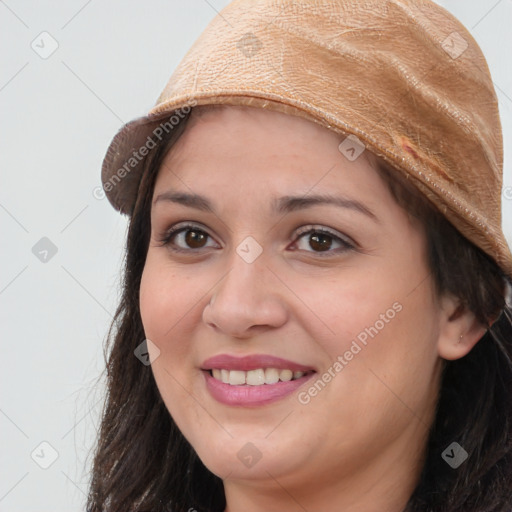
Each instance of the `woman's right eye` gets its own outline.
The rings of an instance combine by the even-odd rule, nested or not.
[[[194,247],[194,245],[200,244],[211,236],[196,225],[191,224],[181,225],[175,226],[169,230],[166,231],[158,240],[162,246],[169,246],[170,250],[178,252],[192,252],[195,250],[201,249],[205,247],[203,244],[198,247]],[[173,239],[179,239],[181,237],[182,241],[189,245],[190,249],[177,247]]]

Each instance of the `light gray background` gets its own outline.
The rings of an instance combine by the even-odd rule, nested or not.
[[[141,115],[151,108],[177,64],[205,27],[228,0],[155,0],[144,2],[132,0],[38,1],[0,1],[0,36],[1,46],[0,93],[2,185],[0,189],[1,256],[0,265],[0,321],[2,341],[0,419],[1,435],[0,512],[84,511],[91,447],[98,424],[103,388],[95,383],[104,366],[101,347],[119,298],[119,282],[127,220],[112,209],[106,199],[96,199],[92,191],[100,185],[100,165],[109,142],[122,123]],[[503,203],[506,236],[512,242],[512,74],[510,55],[512,47],[512,0],[447,0],[439,3],[456,15],[474,35],[488,59],[498,96],[505,141],[505,184],[508,192]],[[44,60],[30,46],[46,30],[60,45],[53,54]],[[43,263],[33,254],[32,247],[45,236],[58,248],[56,254]],[[58,453],[58,459],[46,470],[34,462],[51,463],[52,450],[39,444],[46,440]],[[46,52],[51,42],[46,38]]]

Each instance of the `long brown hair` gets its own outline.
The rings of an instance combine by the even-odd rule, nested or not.
[[[418,484],[404,512],[511,512],[512,503],[512,311],[504,299],[503,281],[510,281],[489,257],[464,237],[397,171],[379,160],[377,169],[398,202],[409,214],[421,221],[427,235],[430,267],[438,293],[452,292],[490,328],[469,354],[459,360],[445,361],[435,420],[430,430],[425,462]],[[226,505],[222,481],[205,467],[174,422],[160,396],[150,366],[143,365],[134,355],[134,350],[145,338],[139,307],[139,288],[148,248],[151,229],[150,210],[155,180],[163,158],[185,129],[188,115],[146,159],[136,203],[131,213],[126,246],[121,300],[106,338],[104,347],[107,389],[94,455],[87,505],[88,512],[185,512],[191,509],[201,512],[223,512]],[[458,442],[470,456],[458,469],[452,469],[440,455],[453,442]]]

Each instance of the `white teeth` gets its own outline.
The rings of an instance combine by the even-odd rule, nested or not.
[[[233,370],[229,372],[229,384],[232,385],[239,385],[246,384],[246,372],[244,371],[239,371]]]
[[[263,369],[255,369],[257,370],[252,370],[247,372],[246,379],[246,383],[249,385],[258,385],[265,384],[265,373]]]
[[[302,377],[307,372],[297,371],[293,372],[292,370],[286,369],[267,368],[265,369],[264,368],[247,371],[220,369],[212,369],[212,374],[214,378],[221,381],[226,384],[235,385],[243,385],[245,384],[255,386],[267,384],[274,384],[280,381],[284,382]]]
[[[290,381],[293,377],[293,373],[291,370],[285,369],[280,371],[279,377],[281,381]]]
[[[278,370],[274,368],[269,368],[265,369],[265,383],[268,384],[273,384],[278,382],[279,380],[279,370]]]

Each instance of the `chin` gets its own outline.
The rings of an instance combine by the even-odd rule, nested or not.
[[[252,439],[249,435],[243,438],[239,437],[222,442],[201,443],[195,446],[196,452],[206,468],[221,479],[248,479],[261,480],[286,475],[295,471],[306,464],[306,460],[300,460],[300,453],[295,446],[290,446],[288,451],[282,444],[283,439],[277,439],[272,442],[265,439]]]

